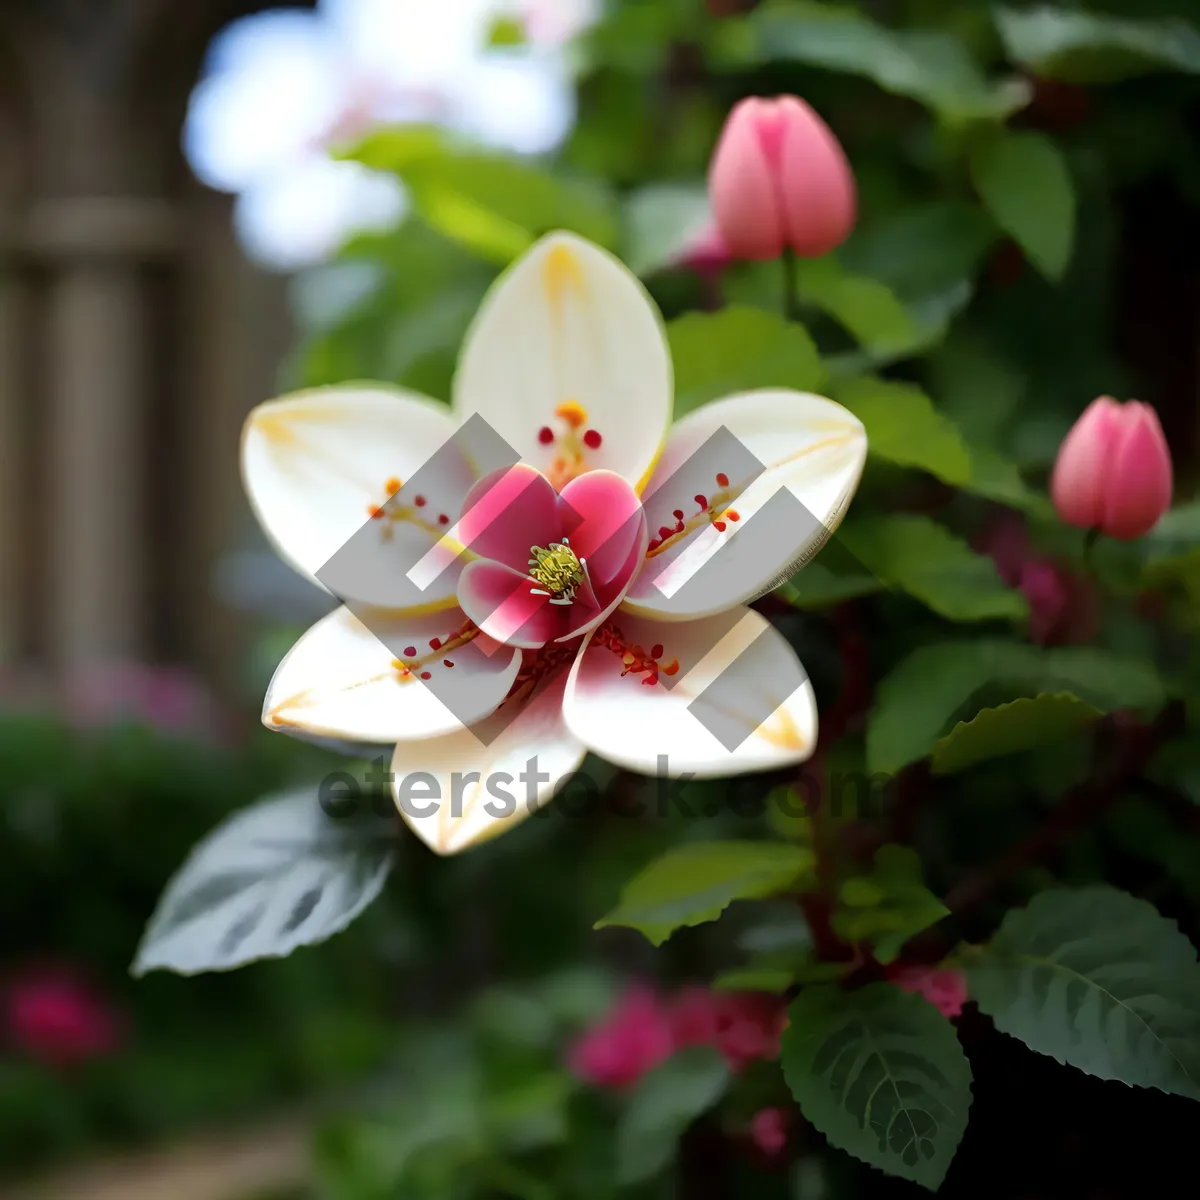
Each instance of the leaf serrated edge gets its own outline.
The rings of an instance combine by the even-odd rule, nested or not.
[[[982,1013],[990,1018],[998,1031],[1026,1046],[1031,1051],[1087,1076],[1107,1082],[1118,1082],[1130,1088],[1148,1087],[1165,1095],[1180,1095],[1200,1101],[1200,1083],[1140,1015],[1091,979],[1070,968],[1062,968],[1073,976],[1106,995],[1120,1008],[1136,1019],[1179,1066],[1184,1075],[1195,1083],[1196,1091],[1192,1094],[1169,1091],[1156,1084],[1140,1085],[1112,1076],[1101,1076],[1078,1066],[1057,1054],[1036,1049],[999,1022],[995,1014],[984,1007],[975,996],[970,996]],[[1114,896],[1148,911],[1155,919],[1165,925],[1187,945],[1194,947],[1175,919],[1165,915],[1147,900],[1109,885],[1095,884],[1074,888],[1054,888],[1036,894],[1026,904],[1007,913],[996,933],[1000,933],[1010,921],[1018,920],[1043,897],[1057,894]],[[990,945],[972,947],[975,966],[965,965],[968,987],[972,970],[986,969],[986,961]],[[1031,955],[1016,956],[1054,969],[1062,965],[1053,960]]]

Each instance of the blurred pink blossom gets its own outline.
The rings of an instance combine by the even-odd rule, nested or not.
[[[1025,595],[1030,611],[1029,635],[1032,641],[1041,645],[1057,645],[1086,642],[1095,635],[1098,618],[1095,594],[1088,580],[1075,574],[1053,559],[1036,553],[1031,546],[1023,518],[1013,512],[1004,512],[987,524],[975,542],[976,549],[992,558],[998,573],[1007,585],[1018,589]]]
[[[601,14],[603,0],[518,0],[518,15],[531,42],[544,47],[560,46],[581,35],[597,22]]]
[[[119,1022],[109,1003],[72,968],[66,965],[26,969],[9,982],[0,994],[3,1028],[7,1040],[32,1058],[54,1067],[67,1067],[116,1051],[121,1041]]]
[[[780,1035],[785,1023],[785,1008],[778,998],[766,994],[721,992],[688,986],[666,1001],[647,985],[634,985],[624,993],[613,1010],[603,1021],[589,1030],[568,1050],[569,1068],[579,1077],[599,1086],[626,1088],[678,1051],[697,1045],[715,1046],[735,1074],[741,1072],[753,1062],[778,1057]]]
[[[730,266],[734,259],[724,238],[716,225],[712,224],[705,228],[687,243],[678,258],[678,264],[700,275],[711,276],[718,275]]]
[[[903,990],[921,995],[932,1004],[944,1015],[951,1018],[959,1016],[969,997],[965,976],[959,970],[917,966],[899,968],[889,973],[890,980]]]
[[[740,1073],[755,1061],[776,1059],[780,1052],[780,1039],[786,1016],[786,1008],[777,997],[764,993],[713,992],[711,996],[715,1019],[714,1044],[724,1057],[733,1072]]]
[[[780,1107],[767,1107],[756,1112],[751,1121],[751,1137],[758,1149],[768,1156],[774,1157],[784,1149],[787,1143],[788,1114],[786,1110]]]
[[[92,729],[128,722],[144,724],[166,734],[215,741],[224,741],[221,717],[211,694],[194,676],[179,668],[157,667],[136,662],[115,661],[82,667],[67,680],[62,697],[63,710],[68,721],[78,729]]]
[[[653,989],[636,984],[623,994],[612,1011],[603,1021],[586,1032],[569,1050],[568,1061],[571,1070],[578,1077],[595,1085],[620,1089],[632,1086],[646,1073],[666,1060],[674,1050],[671,1025],[668,1012]]]

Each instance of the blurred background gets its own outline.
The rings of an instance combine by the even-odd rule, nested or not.
[[[582,1093],[562,1056],[570,1038],[609,1009],[620,975],[658,973],[684,983],[715,956],[710,942],[685,936],[658,955],[629,931],[590,932],[628,875],[675,836],[669,822],[539,822],[481,854],[443,864],[406,839],[388,892],[354,927],[323,945],[226,975],[131,979],[127,969],[160,892],[195,842],[237,807],[330,770],[340,759],[260,730],[259,697],[284,649],[326,605],[271,555],[247,510],[238,475],[238,432],[250,407],[286,388],[357,378],[385,378],[446,398],[455,347],[479,298],[509,255],[508,242],[375,184],[298,174],[266,200],[265,183],[400,120],[442,124],[534,169],[578,181],[588,198],[538,209],[525,174],[469,184],[471,201],[512,223],[608,230],[669,313],[773,293],[779,282],[751,268],[718,280],[695,245],[706,227],[703,174],[726,112],[741,95],[794,92],[809,99],[843,141],[860,182],[862,221],[841,259],[894,298],[877,331],[807,278],[821,347],[927,386],[964,429],[1038,475],[1084,403],[1102,392],[1154,402],[1186,479],[1200,436],[1200,35],[1195,0],[1106,0],[1060,7],[1083,25],[1003,25],[989,5],[945,0],[861,0],[831,35],[820,5],[779,3],[780,24],[752,26],[754,0],[621,0],[493,6],[480,40],[431,72],[457,4],[363,3],[337,85],[255,36],[221,41],[232,22],[265,7],[247,0],[0,0],[0,1196],[7,1200],[266,1200],[270,1197],[721,1195],[818,1197],[912,1190],[818,1154],[779,1166],[740,1128],[736,1169],[686,1142],[681,1179],[589,1187],[612,1152],[607,1098]],[[991,1132],[964,1144],[946,1195],[1121,1195],[1138,1168],[1161,1180],[1165,1149],[1105,1167],[1127,1129],[1152,1138],[1178,1119],[1152,1096],[1104,1103],[979,1030],[977,1071],[989,1076]],[[1056,138],[1070,160],[1078,213],[1075,255],[1056,289],[968,201],[969,105],[1006,105],[997,79],[1016,89],[1010,123]],[[1064,1138],[1025,1133],[1044,1170],[1002,1168],[1004,1136],[1026,1105]],[[798,637],[823,699],[836,672],[819,625]],[[512,1166],[525,1153],[559,1156],[544,1176]],[[722,938],[770,936],[733,927]]]

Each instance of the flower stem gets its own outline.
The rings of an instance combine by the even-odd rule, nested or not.
[[[783,310],[785,318],[790,321],[798,321],[800,308],[799,299],[798,258],[792,249],[788,248],[784,251],[781,259],[784,279],[783,296]]]
[[[958,883],[945,898],[945,905],[959,918],[977,911],[999,887],[1024,868],[1044,861],[1055,852],[1074,834],[1094,823],[1140,774],[1163,743],[1179,734],[1183,726],[1183,708],[1178,702],[1171,702],[1161,711],[1153,722],[1135,727],[1120,741],[1121,747],[1115,761],[1103,764],[1093,778],[1068,792],[1047,819],[1018,844]],[[1107,736],[1112,736],[1113,724],[1110,718],[1103,727]]]

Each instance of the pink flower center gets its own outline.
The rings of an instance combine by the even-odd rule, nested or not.
[[[479,482],[468,495],[456,527],[464,545],[476,558],[463,569],[458,590],[459,605],[481,630],[496,641],[529,649],[579,637],[594,629],[620,603],[644,557],[647,542],[646,517],[636,493],[622,477],[605,470],[589,470],[570,481],[559,494],[548,477],[525,464],[495,472]]]

